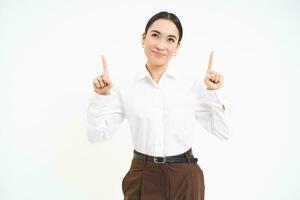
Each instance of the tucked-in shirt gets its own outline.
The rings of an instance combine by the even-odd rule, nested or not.
[[[223,140],[228,139],[230,135],[226,116],[227,108],[225,104],[226,111],[219,97],[218,90],[207,90],[202,78],[194,76],[184,76],[177,72],[170,66],[166,69],[157,83],[151,78],[151,76],[145,65],[135,76],[117,85],[115,84],[110,91],[110,95],[100,95],[96,93],[91,97],[87,112],[86,124],[88,140],[92,143],[99,143],[103,142],[111,137],[113,132],[117,130],[125,118],[128,120],[130,129],[133,148],[139,152],[153,156],[169,156],[181,154],[192,147],[194,134],[199,134],[199,129],[195,133],[197,121],[207,132],[212,134]]]

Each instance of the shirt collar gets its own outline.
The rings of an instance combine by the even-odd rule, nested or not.
[[[142,66],[142,69],[138,71],[136,78],[137,81],[142,79],[148,76],[150,79],[151,77],[151,76],[147,68],[146,69],[146,65],[145,64],[143,68]],[[175,69],[169,66],[168,66],[166,70],[164,71],[163,75],[166,75],[174,79],[176,79],[176,74]]]

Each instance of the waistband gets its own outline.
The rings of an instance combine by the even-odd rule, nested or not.
[[[133,158],[139,159],[156,163],[197,163],[198,159],[194,157],[193,153],[192,152],[192,148],[189,149],[189,150],[181,154],[176,155],[172,156],[160,157],[155,156],[151,156],[146,154],[141,153],[135,150],[132,152],[134,153]]]

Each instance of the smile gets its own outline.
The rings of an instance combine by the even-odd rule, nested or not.
[[[158,57],[164,56],[165,56],[165,55],[159,52],[153,51],[151,52],[156,56],[160,56]]]

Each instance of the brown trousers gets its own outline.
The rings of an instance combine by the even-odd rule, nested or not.
[[[150,161],[146,161],[134,158],[131,163],[130,169],[124,177],[122,183],[122,188],[124,196],[124,200],[204,200],[204,190],[205,190],[203,173],[201,169],[197,163],[154,163]]]

